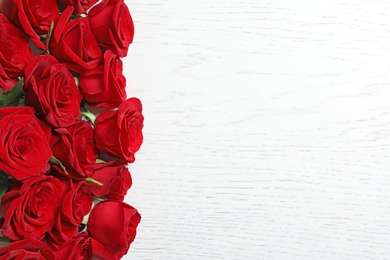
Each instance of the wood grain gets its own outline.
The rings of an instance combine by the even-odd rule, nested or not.
[[[134,184],[125,200],[139,209],[143,217],[137,237],[125,259],[349,259],[390,259],[390,139],[390,1],[308,0],[291,1],[273,0],[201,0],[195,1],[147,0],[143,1],[127,1],[136,26],[135,39],[124,62],[129,96],[137,96],[143,101],[145,118],[144,143],[131,170]]]

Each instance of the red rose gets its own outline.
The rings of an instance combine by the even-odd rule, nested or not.
[[[133,162],[135,159],[134,155],[139,149],[142,143],[143,139],[142,131],[143,125],[142,105],[139,99],[135,98],[130,98],[118,107],[118,110],[103,112],[97,118],[95,124],[95,140],[97,148],[117,157],[122,158],[129,162]]]
[[[24,70],[29,61],[33,57],[33,53],[31,51],[28,46],[28,40],[24,33],[8,21],[6,17],[2,14],[0,14],[0,33],[1,37],[0,44],[0,87],[6,92],[10,90],[18,81],[17,77],[23,75]]]
[[[5,107],[0,109],[0,144],[2,148],[0,151],[0,169],[18,180],[23,180],[29,177],[39,175],[48,169],[48,163],[51,156],[52,155],[48,141],[50,128],[49,128],[39,121],[34,115],[33,110],[29,107]]]
[[[43,176],[32,177],[28,179],[19,187],[11,187],[2,198],[0,206],[0,210],[1,214],[4,218],[4,222],[2,228],[2,234],[12,241],[19,240],[25,238],[35,238],[40,240],[44,238],[45,234],[52,229],[59,204],[59,200],[62,190],[62,186],[60,180],[51,176]]]
[[[123,67],[121,59],[115,54],[109,50],[104,53],[104,63],[84,75],[80,75],[80,81],[79,85],[85,99],[91,107],[106,107],[110,108],[117,107],[124,101],[126,100],[126,93],[125,89],[126,85],[126,80],[122,73]]]
[[[51,143],[53,155],[63,164],[68,174],[66,174],[62,168],[56,165],[53,165],[57,170],[66,176],[78,180],[82,180],[93,175],[94,165],[98,156],[93,140],[93,134],[94,130],[90,124],[84,121],[77,120],[74,124],[66,128],[57,128],[50,142]]]
[[[94,196],[99,197],[105,197],[111,200],[123,201],[125,195],[126,195],[132,184],[132,181],[130,173],[126,167],[127,163],[122,160],[118,160],[109,162],[105,163],[95,163],[95,171],[92,177],[95,180],[101,182],[104,186],[100,186],[92,183],[88,183],[89,189]]]
[[[47,122],[56,127],[65,127],[74,123],[76,118],[80,116],[80,103],[82,98],[74,79],[64,64],[60,64],[53,56],[47,55],[41,55],[33,58],[26,68],[25,73],[26,77],[24,87],[26,104],[35,108],[38,113],[42,113],[45,117]]]
[[[36,260],[45,260],[45,259],[39,252],[45,245],[45,243],[36,239],[23,239],[25,240],[21,240],[13,242],[5,246],[0,247],[0,259],[4,260],[9,259],[14,259],[19,260],[17,259],[23,260],[21,259]]]
[[[46,45],[41,42],[39,35],[45,34],[49,31],[52,21],[56,21],[59,15],[58,12],[57,4],[55,0],[2,0],[0,6],[0,12],[4,14],[7,18],[15,24],[25,32],[39,49],[46,50]]]
[[[134,32],[134,24],[128,8],[123,0],[107,0],[95,6],[89,11],[88,16],[89,21],[92,32],[95,36],[100,45],[106,49],[111,49],[121,57],[123,57],[127,55],[129,45],[132,43]]]
[[[55,221],[54,228],[48,233],[52,243],[59,245],[70,239],[77,234],[79,226],[83,220],[84,216],[90,212],[92,205],[93,201],[87,185],[85,182],[80,182],[74,183],[70,178],[65,178],[61,180],[61,182],[63,187],[60,202],[61,207],[60,208]]]
[[[91,239],[86,231],[79,234],[68,240],[64,243],[58,248],[53,247],[49,246],[43,248],[42,254],[46,259],[51,260],[77,259],[78,260],[88,260],[92,259],[92,250]]]
[[[97,0],[58,0],[58,3],[64,8],[66,8],[68,6],[73,6],[75,10],[75,13],[76,15],[85,14],[88,9],[97,2],[99,1]]]
[[[90,31],[90,28],[87,19],[81,18],[68,22],[72,12],[73,8],[70,6],[63,12],[54,28],[49,44],[50,53],[61,62],[62,62],[72,71],[79,73],[84,73],[98,66],[103,56],[99,46],[94,36]]]
[[[98,204],[92,209],[88,223],[88,231],[92,239],[93,256],[103,259],[120,259],[123,255],[127,253],[131,243],[133,242],[136,236],[136,229],[141,219],[141,217],[137,210],[131,206],[121,202],[111,201],[105,201]]]

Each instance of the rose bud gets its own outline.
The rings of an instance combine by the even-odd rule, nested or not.
[[[66,241],[58,248],[53,247],[49,245],[43,248],[42,252],[41,252],[44,257],[49,260],[77,259],[78,260],[88,260],[92,259],[92,248],[91,239],[86,231],[79,234]]]
[[[63,187],[60,202],[61,206],[57,215],[53,229],[49,233],[50,240],[51,244],[57,247],[62,244],[66,241],[70,239],[78,233],[78,228],[81,223],[86,215],[90,212],[93,202],[92,197],[85,182],[74,182],[70,179],[65,177],[61,179],[61,181]]]
[[[68,6],[73,6],[75,14],[78,16],[81,14],[85,14],[88,9],[97,2],[99,1],[97,0],[58,0],[58,3],[64,8],[66,8]]]
[[[98,204],[92,209],[87,226],[89,233],[92,239],[93,256],[103,259],[110,259],[115,260],[120,259],[123,255],[127,253],[131,243],[133,242],[136,236],[136,229],[141,219],[140,215],[136,209],[129,205],[121,202],[111,201],[105,201]]]
[[[52,153],[48,141],[50,133],[50,127],[39,121],[34,114],[32,108],[28,107],[5,107],[0,109],[0,143],[2,147],[0,151],[0,169],[2,170],[17,180],[23,180],[32,176],[43,174],[48,168],[48,163]]]
[[[0,87],[7,93],[18,81],[17,77],[23,75],[25,68],[30,60],[34,56],[28,46],[28,40],[24,33],[8,21],[6,17],[2,14],[0,14],[0,33],[1,37],[0,46]]]
[[[134,33],[134,24],[128,8],[123,0],[107,0],[95,6],[89,11],[88,16],[90,26],[92,32],[101,46],[106,49],[110,49],[121,57],[125,57],[127,54],[129,46],[133,39]]]
[[[73,11],[73,7],[69,6],[61,15],[53,30],[53,33],[50,39],[49,44],[50,53],[61,62],[65,64],[68,69],[79,74],[84,73],[98,66],[98,65],[102,59],[103,55],[97,42],[94,36],[90,31],[88,20],[84,18],[79,18],[69,22],[68,21]]]
[[[118,160],[105,163],[96,163],[94,169],[95,167],[94,175],[91,177],[95,180],[103,184],[103,186],[97,185],[93,183],[88,183],[89,189],[92,194],[97,197],[105,197],[111,200],[123,201],[125,195],[126,195],[132,184],[132,181],[130,173],[126,167],[127,162],[122,160]]]
[[[126,80],[122,73],[123,67],[121,59],[115,54],[109,50],[104,53],[104,63],[93,69],[86,74],[80,75],[80,88],[83,95],[89,106],[94,107],[101,107],[112,108],[117,107],[126,100],[126,93],[125,89],[126,85]]]
[[[95,142],[97,148],[110,154],[117,157],[122,158],[129,162],[134,162],[135,158],[134,155],[139,149],[142,143],[143,139],[142,131],[144,118],[142,114],[142,105],[139,99],[135,98],[130,98],[120,105],[117,110],[104,112],[97,117],[95,124]]]
[[[45,243],[36,239],[32,238],[33,239],[25,239],[13,242],[5,246],[0,247],[0,259],[18,259],[39,260],[45,260],[45,258],[39,253],[42,248],[46,245]]]
[[[42,176],[32,177],[28,179],[19,187],[10,188],[1,199],[0,210],[1,215],[4,217],[4,222],[2,226],[2,234],[10,240],[13,241],[25,238],[33,238],[41,240],[45,237],[46,233],[52,229],[59,204],[59,200],[62,190],[62,186],[60,180],[51,176],[40,175]]]
[[[26,68],[25,73],[26,77],[24,87],[26,104],[35,108],[38,114],[42,114],[49,123],[55,127],[65,127],[74,123],[76,118],[80,116],[80,103],[82,98],[74,79],[64,64],[60,64],[53,56],[47,55],[39,55],[32,59]]]
[[[21,29],[29,36],[32,41],[39,49],[46,50],[46,46],[41,40],[39,35],[47,34],[50,29],[52,22],[57,20],[59,15],[56,0],[2,0],[0,3],[0,12],[2,13],[11,21]]]
[[[84,121],[77,120],[74,124],[66,128],[56,128],[50,142],[52,148],[53,156],[61,162],[64,168],[57,165],[53,165],[54,168],[65,176],[77,180],[83,180],[93,175],[94,165],[98,156],[93,140],[93,134],[94,130],[90,124]]]

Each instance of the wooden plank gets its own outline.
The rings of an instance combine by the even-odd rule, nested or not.
[[[143,217],[137,238],[126,259],[378,259],[390,259],[390,122],[390,1],[334,1],[231,0],[165,1],[149,0],[136,2],[127,1],[136,25],[136,36],[125,62],[129,96],[137,96],[143,101],[145,118],[145,141],[132,166],[133,186],[125,200],[138,208]]]

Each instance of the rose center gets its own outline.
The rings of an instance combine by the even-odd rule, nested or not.
[[[47,200],[37,197],[32,197],[30,200],[30,213],[34,216],[39,217],[37,218],[41,217],[46,214],[47,210]]]

